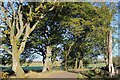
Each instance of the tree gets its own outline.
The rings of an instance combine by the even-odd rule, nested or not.
[[[12,69],[15,73],[17,77],[22,78],[26,75],[25,74],[23,70],[20,65],[19,58],[20,56],[23,52],[28,38],[30,34],[35,29],[36,25],[38,25],[40,20],[44,18],[45,14],[44,12],[39,15],[40,16],[38,21],[35,21],[35,22],[31,24],[33,18],[37,15],[37,11],[39,11],[41,7],[42,9],[43,7],[41,2],[41,5],[39,5],[34,9],[30,6],[27,12],[25,13],[23,13],[22,8],[24,8],[22,4],[23,3],[15,2],[9,2],[9,1],[5,3],[2,3],[1,8],[2,13],[1,20],[2,18],[2,23],[5,24],[5,28],[8,32],[8,40],[11,42],[9,42],[11,46],[11,50],[7,47],[3,45],[2,44],[2,48],[6,49],[8,53],[12,55]],[[7,6],[4,5],[7,4]]]
[[[93,55],[91,56],[95,57],[99,55],[105,53],[103,54],[107,55],[107,46],[108,48],[107,41],[108,31],[111,30],[111,26],[110,25],[112,20],[114,9],[113,11],[108,7],[111,6],[104,3],[96,3],[99,5],[93,5],[90,3],[67,3],[66,2],[65,7],[68,7],[67,8],[66,12],[68,11],[69,15],[68,13],[65,17],[64,15],[63,25],[67,28],[69,32],[71,32],[74,37],[74,42],[77,43],[75,46],[76,47],[74,51],[73,53],[72,51],[72,55],[75,55],[76,53],[76,67],[77,69],[78,59],[80,60],[79,63],[80,64],[79,67],[82,67],[82,63],[81,61],[84,55],[86,56],[89,55]],[[80,8],[80,12],[79,10]],[[107,21],[106,19],[107,17]],[[78,45],[80,46],[77,46]]]
[[[114,74],[114,70],[113,61],[112,56],[113,58],[112,53],[112,31],[109,31],[108,40],[108,56],[109,54],[108,59],[109,70],[110,76],[113,76]]]
[[[55,46],[61,43],[62,41],[62,35],[64,32],[61,26],[59,25],[61,24],[58,24],[61,19],[61,17],[59,17],[58,13],[59,9],[58,6],[59,8],[59,3],[56,3],[54,9],[48,10],[47,9],[51,8],[53,5],[53,3],[44,3],[44,7],[46,8],[44,11],[44,12],[46,15],[42,21],[40,21],[40,22],[36,29],[31,33],[34,33],[30,35],[29,40],[26,44],[27,44],[26,48],[27,50],[29,49],[30,51],[30,47],[34,49],[33,51],[34,51],[42,56],[43,56],[43,72],[45,72],[48,68],[49,70],[48,66],[45,65],[49,63],[45,61],[47,60],[45,59],[50,58],[46,55],[52,52],[50,51],[51,52],[46,52],[49,51],[47,47],[51,47],[55,45]],[[34,7],[38,5],[38,3],[33,3],[29,3],[29,5],[33,5],[34,4]],[[38,15],[42,14],[40,13],[38,13]],[[37,16],[38,19],[40,16]],[[40,53],[41,51],[41,55]]]
[[[12,50],[11,51],[3,46],[3,48],[7,50],[9,54],[10,53],[12,56],[12,64],[13,62],[12,66],[12,69],[15,73],[17,77],[22,78],[25,76],[24,72],[20,65],[19,58],[19,57],[22,53],[24,50],[27,39],[32,31],[33,31],[38,23],[37,21],[34,25],[33,24],[30,28],[30,24],[29,19],[26,23],[24,22],[23,21],[23,17],[22,13],[21,8],[22,5],[19,5],[17,11],[13,8],[13,4],[10,2],[8,2],[9,7],[11,8],[12,12],[13,15],[7,15],[11,12],[9,11],[5,8],[4,3],[2,4],[1,9],[2,7],[2,12],[4,16],[5,17],[1,16],[3,21],[6,22],[7,26],[6,24],[8,31],[9,29],[9,35],[10,43],[12,47]],[[32,9],[31,7],[28,14],[31,15],[32,11]],[[22,41],[20,41],[21,39],[22,36]]]

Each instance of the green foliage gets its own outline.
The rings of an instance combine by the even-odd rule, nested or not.
[[[81,74],[80,73],[78,74],[77,75],[78,80],[81,80],[81,78],[86,78]]]
[[[56,3],[54,8],[52,10],[53,4],[54,3],[50,3],[46,2],[41,4],[41,1],[40,3],[30,2],[32,3],[28,3],[28,5],[22,6],[22,8],[21,10],[24,15],[22,16],[24,17],[23,21],[25,22],[29,21],[31,26],[38,20],[40,21],[36,28],[29,37],[26,44],[27,44],[21,58],[23,61],[34,53],[37,53],[43,56],[45,55],[46,51],[46,46],[55,46],[52,50],[52,54],[50,57],[52,58],[53,62],[58,59],[55,57],[61,56],[63,63],[67,55],[67,62],[69,61],[68,65],[73,67],[75,60],[76,56],[78,59],[78,60],[83,59],[83,64],[84,62],[85,66],[91,62],[94,57],[95,59],[98,55],[102,54],[106,55],[107,45],[107,41],[108,31],[112,29],[111,28],[110,24],[112,20],[113,16],[113,13],[108,5],[103,3],[95,3],[97,6],[94,5],[88,2],[89,3],[78,2],[80,3],[72,2],[67,2],[61,3],[63,2],[57,3]],[[10,30],[6,29],[2,32],[6,34],[5,35],[9,36],[9,31]],[[9,38],[6,39],[6,38],[7,37],[3,38],[4,43],[8,42],[9,44]],[[29,15],[29,8],[32,6],[31,11],[32,11]],[[20,39],[17,43],[18,43],[18,46],[22,40]],[[42,17],[39,16],[43,15],[45,17],[41,19],[40,18]],[[59,48],[56,46],[60,45],[60,47]],[[23,34],[21,38],[24,36]],[[71,45],[73,43],[74,43],[72,46]]]
[[[113,59],[113,65],[116,67],[120,67],[120,63],[119,59],[120,61],[120,56],[114,56]]]
[[[94,70],[96,74],[100,74],[100,69],[95,68],[97,69]]]
[[[106,32],[111,29],[110,27],[110,23],[112,19],[112,15],[113,15],[107,5],[101,3],[101,7],[95,6],[89,3],[75,3],[69,2],[71,3],[65,3],[65,7],[67,7],[66,12],[70,13],[68,14],[63,16],[64,18],[63,22],[62,20],[62,25],[69,30],[69,31],[73,36],[73,40],[71,41],[75,42],[75,45],[73,46],[69,56],[70,56],[72,60],[73,58],[78,57],[79,59],[85,57],[83,56],[87,56],[96,57],[101,54],[105,54],[106,56],[107,44],[107,39],[108,33]],[[69,50],[67,49],[66,49],[67,51]],[[106,19],[107,17],[107,21]],[[69,45],[68,46],[69,48]]]

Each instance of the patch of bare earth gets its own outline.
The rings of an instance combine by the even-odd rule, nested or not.
[[[77,74],[76,73],[72,73],[65,71],[51,71],[53,72],[42,73],[34,72],[30,72],[26,74],[26,77],[29,78],[77,78]]]

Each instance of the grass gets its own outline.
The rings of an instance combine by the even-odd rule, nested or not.
[[[76,70],[78,72],[77,77],[78,78],[97,78],[102,77],[102,78],[107,76],[108,73],[104,72],[106,71],[100,70],[101,71],[98,70],[101,66],[102,67],[106,66],[105,63],[100,63],[98,64],[89,64],[87,67],[89,68],[84,68]],[[47,75],[51,74],[55,73],[53,74],[57,73],[57,71],[53,71],[53,70],[46,73],[42,73],[40,72],[42,69],[42,65],[43,67],[42,63],[30,63],[27,67],[25,63],[23,66],[22,66],[24,70],[29,71],[26,73],[26,77],[27,76],[30,78],[43,78],[47,77]],[[0,69],[2,67],[3,72],[5,70],[12,70],[12,68],[8,65],[9,66],[4,66],[0,65]],[[97,70],[96,70],[92,70],[96,68],[97,66]],[[90,69],[91,68],[93,69]]]
[[[100,63],[96,64],[90,64],[86,67],[105,67],[107,65],[104,63]]]
[[[29,71],[30,70],[35,71],[39,70],[37,71],[41,71],[43,67],[42,68],[43,64],[40,62],[36,62],[34,63],[29,63],[27,66],[27,63],[23,64],[22,67],[23,69]],[[106,66],[106,64],[104,63],[101,63],[97,64],[90,64],[86,67],[89,68],[102,67]],[[12,69],[11,70],[11,66],[7,65],[7,66],[0,65],[0,67],[2,70],[3,71],[11,71]]]
[[[43,63],[41,62],[34,62],[30,63],[25,63],[21,66],[27,66],[27,65],[32,67],[33,66],[43,66]]]

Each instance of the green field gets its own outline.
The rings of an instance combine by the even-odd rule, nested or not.
[[[26,67],[21,67],[26,71],[31,71],[29,70],[34,71],[41,71],[43,67],[44,66],[28,66]],[[2,70],[3,71],[8,71],[12,72],[12,67],[8,67],[4,66],[5,67],[0,67]]]
[[[25,64],[21,67],[26,71],[31,71],[29,70],[37,71],[41,71],[43,67],[43,64],[41,63],[31,63],[27,66],[24,66],[27,64]],[[102,67],[106,66],[106,64],[104,63],[100,63],[98,64],[87,64],[89,65],[85,67],[89,68]],[[12,71],[12,67],[10,66],[4,66],[0,65],[0,69],[2,69],[2,71]]]
[[[105,67],[107,65],[104,63],[100,63],[96,64],[90,64],[86,67]]]

